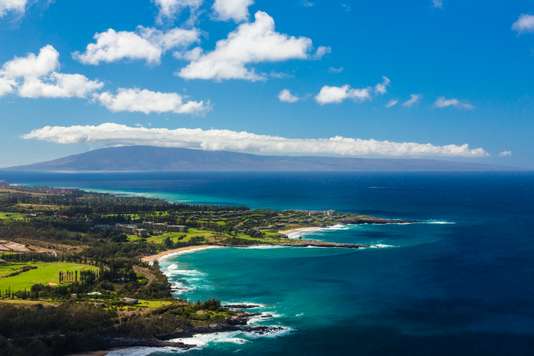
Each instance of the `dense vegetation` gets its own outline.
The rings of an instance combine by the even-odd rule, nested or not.
[[[207,327],[226,330],[236,327],[236,313],[223,308],[215,301],[197,304],[173,300],[171,287],[156,263],[152,265],[142,262],[141,257],[178,247],[205,244],[246,246],[260,244],[297,244],[278,231],[305,226],[325,226],[340,223],[387,222],[382,219],[356,215],[325,212],[251,210],[243,207],[231,207],[172,204],[162,200],[91,193],[74,190],[39,188],[23,188],[0,184],[0,349],[3,354],[33,354],[37,349],[40,355],[57,354],[122,345],[145,345],[156,344],[170,338],[205,331]]]
[[[124,346],[135,345],[137,340],[142,339],[148,344],[159,345],[158,340],[167,339],[180,336],[193,329],[207,328],[215,322],[224,323],[231,314],[214,301],[191,304],[178,302],[143,313],[122,313],[115,309],[100,308],[88,303],[67,302],[57,306],[29,305],[19,306],[5,304],[0,307],[0,355],[37,355],[41,356],[66,354],[83,350],[93,350],[109,348],[111,346]]]

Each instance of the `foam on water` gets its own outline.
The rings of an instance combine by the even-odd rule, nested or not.
[[[290,239],[299,239],[305,236],[310,235],[326,232],[330,232],[344,230],[348,230],[353,228],[357,225],[339,224],[326,227],[313,227],[309,228],[297,229],[294,231],[287,233],[286,236]]]
[[[177,264],[170,264],[166,269],[164,273],[167,276],[180,276],[197,277],[201,277],[205,276],[205,274],[197,270],[192,269],[190,270],[183,269],[179,269]]]
[[[273,330],[268,333],[259,333],[249,332],[245,333],[247,337],[252,339],[265,338],[274,338],[284,336],[294,331],[294,329],[290,327],[284,326],[276,325],[277,329]]]
[[[453,225],[457,223],[448,221],[441,220],[428,220],[423,222],[424,224],[437,225]]]
[[[282,315],[275,312],[263,311],[264,312],[260,312],[257,316],[252,317],[248,320],[247,325],[253,325],[261,323],[272,319],[280,318],[283,316]]]
[[[252,245],[254,246],[240,247],[236,247],[234,248],[241,249],[259,249],[257,250],[266,249],[273,249],[286,248],[286,246],[274,245]]]
[[[245,305],[250,307],[246,309],[254,309],[261,308],[265,308],[266,306],[267,305],[258,303],[250,302],[225,302],[221,304],[226,307],[233,308],[234,306],[241,305]]]
[[[209,288],[209,286],[204,282],[206,274],[194,269],[187,269],[179,268],[178,263],[173,263],[167,266],[162,267],[162,272],[168,279],[175,294],[179,295],[196,289],[201,286],[205,288]]]
[[[425,220],[410,222],[406,222],[392,223],[389,225],[414,225],[418,224],[433,225],[454,225],[457,223],[455,222],[443,220],[439,220],[429,219],[430,220]]]
[[[234,331],[230,332],[219,332],[207,334],[196,334],[191,337],[184,338],[180,338],[169,340],[175,342],[180,342],[198,348],[203,348],[209,345],[209,344],[218,343],[244,344],[249,341],[241,337],[245,334],[240,331]]]
[[[184,349],[169,347],[133,347],[117,350],[111,351],[106,354],[106,356],[147,356],[157,352],[168,353],[183,353],[189,351]]]
[[[393,245],[391,245],[378,243],[376,244],[370,245],[369,248],[377,249],[392,248],[397,247]]]

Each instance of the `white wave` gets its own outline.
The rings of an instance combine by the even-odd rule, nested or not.
[[[178,338],[169,341],[176,342],[180,342],[198,348],[204,348],[204,347],[214,343],[221,343],[244,344],[249,341],[239,336],[244,334],[240,331],[235,331],[233,332],[219,332],[207,334],[197,334],[187,338]]]
[[[283,336],[288,334],[293,331],[293,329],[286,326],[276,325],[272,327],[276,327],[278,329],[273,329],[273,330],[267,333],[263,333],[247,332],[246,335],[251,338],[255,339],[263,337],[273,338]]]
[[[338,224],[324,228],[323,229],[323,230],[330,231],[344,230],[348,230],[352,228],[354,226],[352,225],[341,224]]]
[[[389,248],[393,248],[397,246],[392,245],[377,243],[378,244],[373,244],[368,247],[371,248],[378,249]]]
[[[166,267],[166,270],[174,270],[178,269],[178,265],[173,263],[173,264],[170,265]]]
[[[273,245],[251,245],[253,246],[241,247],[235,247],[238,249],[267,249],[275,249],[284,248],[287,246]]]
[[[180,269],[178,263],[174,263],[162,268],[162,272],[168,279],[171,285],[171,289],[172,289],[175,295],[180,295],[190,291],[198,289],[199,287],[206,288],[210,287],[202,283],[205,279],[206,274],[197,270],[191,269]]]
[[[197,270],[176,269],[173,270],[169,270],[163,273],[167,276],[178,276],[197,277],[202,277],[206,274]]]
[[[444,225],[452,225],[457,224],[454,222],[438,220],[428,220],[421,223],[425,224],[429,224]]]
[[[189,351],[203,349],[213,344],[219,344],[223,343],[241,345],[248,343],[252,339],[256,339],[264,337],[273,338],[285,335],[293,330],[292,328],[277,325],[276,328],[266,333],[236,331],[228,332],[218,332],[206,334],[196,334],[191,337],[171,339],[170,342],[180,342],[193,348],[188,349],[184,349],[173,347],[134,347],[111,351],[106,355],[113,356],[147,356],[157,352],[166,353],[185,353]]]
[[[196,289],[196,288],[185,284],[179,281],[172,281],[171,283],[170,281],[172,291],[176,294],[182,294]]]
[[[295,229],[287,232],[286,235],[289,239],[299,239],[305,236],[309,235],[318,234],[316,233],[326,232],[352,229],[356,225],[337,224],[332,226],[324,227],[312,227]]]
[[[452,225],[457,223],[449,221],[441,220],[434,220],[430,219],[432,220],[424,220],[420,221],[406,222],[388,223],[387,225],[418,225],[422,224],[435,225]],[[377,225],[375,224],[364,224],[367,225]]]
[[[171,347],[133,347],[129,348],[121,349],[111,351],[106,354],[106,356],[147,356],[157,352],[168,353],[168,352],[177,353],[184,353],[188,351],[183,349]]]
[[[268,320],[282,317],[282,315],[274,312],[264,311],[266,312],[262,312],[257,315],[252,317],[247,321],[247,325],[252,325],[260,323]]]
[[[267,306],[264,304],[249,302],[223,302],[222,305],[226,307],[231,308],[234,306],[245,305],[249,307],[246,309],[251,309],[264,308]]]

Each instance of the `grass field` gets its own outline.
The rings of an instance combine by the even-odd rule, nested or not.
[[[233,236],[226,234],[217,233],[213,231],[191,228],[190,228],[187,233],[181,232],[169,232],[148,237],[146,241],[153,244],[163,245],[165,240],[169,238],[175,243],[206,244],[230,241],[236,244],[240,244],[240,243],[248,245],[253,244],[275,244],[284,242],[283,236],[282,236],[276,231],[263,231],[265,237],[253,237],[243,233],[239,233]],[[142,238],[135,235],[129,235],[128,240],[133,242],[141,240]],[[192,240],[196,238],[202,238],[199,240]]]
[[[216,233],[212,231],[190,228],[187,233],[183,232],[169,232],[158,235],[151,236],[145,239],[147,242],[155,244],[163,244],[168,236],[174,243],[189,243],[193,238],[197,237],[201,237],[206,241],[204,242],[209,242],[215,238]],[[137,241],[143,239],[139,237],[134,235],[129,235],[128,238],[129,241]]]
[[[139,300],[139,303],[133,306],[129,306],[121,307],[126,309],[131,308],[146,308],[155,309],[170,305],[176,302],[175,300]]]
[[[14,222],[26,220],[24,215],[19,213],[5,212],[0,212],[0,221],[9,222]]]
[[[0,265],[0,292],[10,288],[13,292],[25,290],[29,290],[35,284],[42,284],[46,285],[51,284],[59,284],[59,272],[68,272],[91,270],[96,271],[99,269],[93,266],[81,264],[65,262],[53,262],[49,263],[41,262],[30,262],[26,263],[16,263]],[[25,266],[33,266],[37,268],[19,274],[11,277],[4,277],[9,274],[17,271]]]
[[[62,209],[63,207],[60,205],[40,204],[30,204],[20,203],[15,206],[18,208],[35,211],[44,211],[46,212],[51,211],[57,211]]]

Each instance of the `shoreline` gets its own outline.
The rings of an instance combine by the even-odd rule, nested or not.
[[[338,224],[324,227],[313,227],[315,226],[307,227],[303,227],[279,231],[280,234],[285,235],[289,239],[293,240],[300,239],[305,235],[323,231],[342,229],[346,228],[349,225],[345,224]]]
[[[302,228],[296,228],[287,230],[279,231],[280,234],[284,235],[289,239],[299,239],[304,235],[309,234],[323,230],[325,228],[317,227],[304,227]]]
[[[141,261],[147,263],[151,264],[156,261],[160,261],[173,256],[180,255],[197,252],[204,250],[215,248],[219,248],[223,246],[213,245],[196,245],[191,246],[187,246],[169,250],[164,251],[154,255],[146,256],[141,258]]]
[[[151,264],[156,261],[161,261],[170,257],[193,253],[205,250],[219,248],[257,248],[261,247],[268,248],[286,247],[301,248],[309,247],[326,248],[360,249],[371,247],[371,245],[361,244],[330,242],[316,240],[296,239],[297,238],[288,239],[291,243],[268,244],[252,245],[199,245],[187,246],[164,251],[154,255],[146,256],[142,257],[140,261]]]

